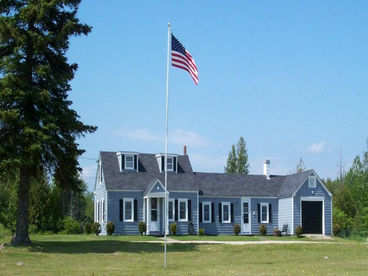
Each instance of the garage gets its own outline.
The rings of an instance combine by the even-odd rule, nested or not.
[[[322,201],[302,201],[302,225],[303,231],[304,233],[315,234],[322,234],[323,232],[322,226],[323,216],[323,205]]]

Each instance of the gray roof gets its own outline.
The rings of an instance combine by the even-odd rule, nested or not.
[[[199,191],[200,195],[207,196],[249,196],[272,197],[278,197],[289,196],[297,190],[303,183],[312,170],[310,170],[299,173],[282,176],[271,176],[269,180],[263,175],[245,175],[218,173],[209,173],[193,172],[189,159],[187,155],[178,155],[178,173],[168,173],[168,190],[185,191]],[[159,171],[159,167],[156,159],[155,154],[150,154],[140,153],[138,158],[139,162],[139,172],[120,172],[118,158],[115,152],[100,152],[101,157],[106,188],[108,190],[132,190],[147,191],[154,183],[157,178],[164,184],[164,174]]]

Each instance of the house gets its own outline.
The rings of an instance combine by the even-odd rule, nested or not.
[[[314,170],[310,170],[288,175],[270,175],[270,161],[264,162],[264,175],[241,175],[218,173],[208,173],[194,172],[185,148],[183,155],[169,154],[167,162],[168,180],[168,186],[167,192],[164,185],[164,154],[149,154],[129,151],[107,152],[100,152],[94,193],[95,209],[95,221],[101,224],[101,234],[106,234],[106,222],[113,221],[116,227],[115,234],[122,235],[132,235],[139,234],[138,225],[140,221],[146,222],[148,235],[164,235],[164,204],[165,192],[168,193],[168,210],[169,224],[177,221],[177,234],[182,235],[188,234],[189,224],[196,234],[199,228],[204,228],[206,234],[216,235],[221,234],[231,235],[235,224],[240,224],[242,235],[259,235],[259,225],[264,224],[267,228],[267,234],[272,234],[275,227],[282,228],[286,223],[288,227],[287,234],[294,235],[296,226],[301,225],[305,233],[315,233],[331,235],[332,231],[332,196]]]

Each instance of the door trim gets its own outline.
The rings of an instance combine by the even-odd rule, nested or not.
[[[318,201],[322,202],[322,235],[325,235],[325,210],[324,197],[300,197],[300,224],[303,228],[302,223],[302,202],[305,201]]]
[[[251,198],[247,197],[243,197],[242,199],[241,197],[241,234],[246,235],[250,235],[252,234],[251,219]],[[244,226],[243,213],[243,202],[247,202],[248,204],[248,216],[249,232],[244,232],[243,230]]]

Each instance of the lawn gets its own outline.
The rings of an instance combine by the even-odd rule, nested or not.
[[[154,237],[125,236],[101,237],[82,235],[37,235],[31,237],[34,243],[32,247],[6,247],[0,251],[0,274],[4,275],[24,274],[43,275],[58,274],[67,275],[71,274],[86,275],[119,275],[123,274],[146,275],[172,274],[177,275],[196,275],[263,274],[285,274],[290,275],[303,274],[341,274],[345,273],[365,275],[368,270],[368,248],[367,243],[353,242],[338,243],[334,242],[323,244],[312,243],[308,244],[278,244],[244,245],[202,244],[168,244],[168,267],[166,271],[162,268],[163,260],[163,244],[157,243],[141,242],[147,240],[159,240]]]
[[[243,236],[239,235],[239,236],[232,235],[232,236],[228,235],[208,236],[189,236],[185,235],[187,236],[170,236],[170,238],[181,241],[191,241],[189,240],[198,241],[262,241],[267,240],[288,241],[310,241],[312,240],[306,237],[297,238],[296,236],[284,236],[280,237],[274,236]]]

